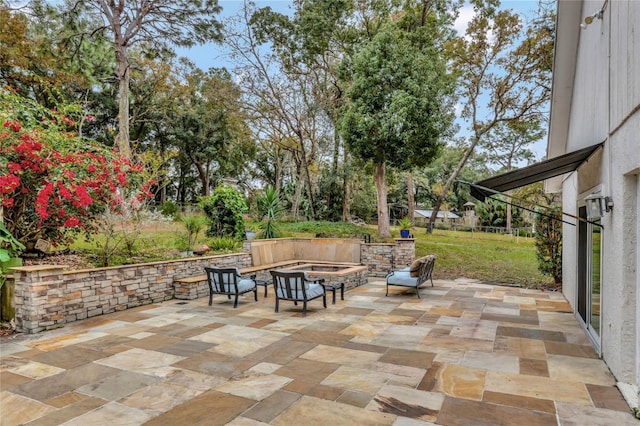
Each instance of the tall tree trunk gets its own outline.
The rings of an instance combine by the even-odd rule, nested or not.
[[[310,175],[309,168],[309,164],[307,158],[306,151],[301,137],[301,150],[302,164],[304,172],[305,173],[302,182],[306,183],[307,188],[308,192],[309,203],[311,214],[312,219],[316,218],[315,212],[314,201],[314,197],[312,185]]]
[[[345,222],[349,222],[350,218],[349,190],[348,179],[348,170],[347,163],[348,159],[347,148],[345,145],[343,152],[343,198],[342,221]]]
[[[295,220],[299,220],[299,207],[303,188],[304,184],[304,173],[302,167],[298,166],[298,180],[295,191],[292,206],[292,214]]]
[[[129,93],[130,69],[127,54],[127,48],[119,44],[116,38],[115,51],[117,64],[118,96],[118,106],[119,110],[118,117],[119,130],[115,141],[120,153],[127,158],[131,158],[131,153],[129,137]]]
[[[340,144],[338,132],[334,132],[334,143],[331,170],[330,184],[327,199],[328,215],[328,219],[333,221],[338,219],[337,202],[337,193],[339,189],[338,185],[339,177],[338,173],[339,159],[339,150]]]
[[[412,221],[414,220],[415,202],[415,191],[412,173],[408,171],[407,176],[407,190],[408,210],[407,217]]]
[[[192,156],[190,156],[193,162],[196,167],[202,186],[202,196],[210,196],[210,190],[209,186],[210,182],[210,178],[205,167],[200,163],[195,162]]]
[[[438,197],[432,211],[427,228],[427,232],[431,233],[433,229],[437,216],[439,210],[451,186],[470,157],[481,137],[475,136],[472,141],[472,143],[466,151],[462,158],[445,184],[440,195]]]
[[[506,216],[506,230],[509,234],[511,232],[512,220],[512,208],[510,194],[511,196],[511,190],[506,192],[507,197]],[[506,170],[508,172],[512,170],[511,161],[511,159],[509,159]]]
[[[276,146],[275,150],[274,159],[275,166],[274,167],[274,187],[277,193],[281,193],[282,183],[282,161],[280,155],[280,149]]]
[[[512,210],[511,199],[510,197],[511,191],[509,191],[505,194],[507,194],[507,202],[508,202],[506,206],[506,230],[509,234],[511,232],[512,220]]]
[[[383,238],[390,237],[389,218],[388,212],[387,197],[386,170],[386,166],[384,162],[376,164],[375,170],[374,181],[376,187],[377,197],[378,221],[378,237]]]

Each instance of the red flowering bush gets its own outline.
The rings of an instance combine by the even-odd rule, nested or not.
[[[0,194],[6,228],[19,240],[29,248],[40,238],[47,239],[55,245],[69,243],[81,232],[89,234],[96,232],[97,218],[106,211],[126,210],[128,206],[123,200],[142,202],[149,195],[149,184],[142,186],[143,168],[113,151],[94,141],[79,137],[75,129],[79,110],[66,106],[64,112],[47,110],[31,100],[20,97],[13,90],[0,88],[0,185]]]

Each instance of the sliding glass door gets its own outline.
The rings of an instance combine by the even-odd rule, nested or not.
[[[578,227],[578,283],[577,306],[578,314],[597,350],[600,351],[601,317],[601,287],[602,283],[601,270],[601,253],[602,247],[601,242],[602,230],[599,219],[591,222],[580,221]],[[586,219],[586,207],[579,207],[579,214],[581,218]]]

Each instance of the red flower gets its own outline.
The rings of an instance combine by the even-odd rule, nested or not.
[[[65,220],[64,225],[66,227],[75,227],[79,225],[80,223],[80,221],[78,217],[74,216],[70,216]]]
[[[62,197],[63,198],[67,201],[72,199],[72,194],[70,190],[66,187],[64,185],[62,182],[58,182],[58,191]]]
[[[91,205],[93,203],[93,199],[90,195],[85,187],[78,185],[74,185],[73,189],[77,199],[72,202],[75,207],[83,207]]]

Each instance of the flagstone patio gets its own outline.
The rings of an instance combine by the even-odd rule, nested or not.
[[[248,294],[234,311],[232,301],[218,295],[210,308],[207,297],[190,301],[173,300],[76,322],[56,331],[0,339],[0,425],[141,425],[262,425],[474,425],[481,424],[548,425],[640,425],[630,413],[606,365],[598,357],[560,293],[486,285],[473,280],[435,281],[436,286],[423,288],[419,300],[412,291],[394,287],[386,298],[384,280],[376,279],[345,294],[345,300],[323,309],[320,300],[310,301],[308,315],[303,319],[300,307],[283,301],[278,314],[274,313],[274,292],[256,302]]]

